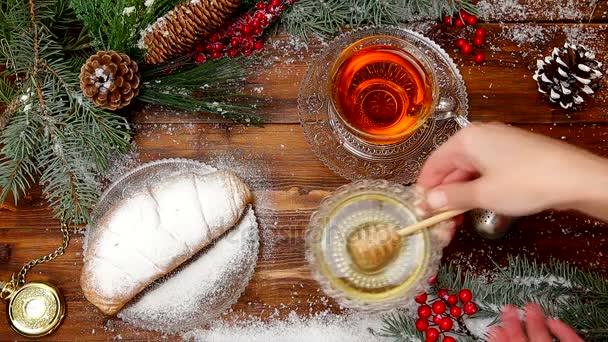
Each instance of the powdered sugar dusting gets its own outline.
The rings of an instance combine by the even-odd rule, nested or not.
[[[257,225],[254,212],[250,209],[237,226],[227,234],[219,239],[216,243],[190,263],[168,277],[123,310],[118,316],[128,322],[143,328],[167,332],[186,331],[195,327],[200,327],[208,320],[216,317],[236,300],[247,283],[253,271],[257,257],[258,243]]]
[[[234,341],[245,342],[277,342],[281,341],[300,342],[322,341],[327,342],[348,342],[389,341],[389,339],[378,336],[375,332],[379,330],[382,324],[381,315],[370,315],[350,313],[339,315],[324,312],[308,317],[302,317],[291,311],[286,320],[273,320],[266,322],[253,318],[246,321],[234,323],[216,322],[207,330],[193,330],[181,336],[187,341],[214,342],[230,342]]]

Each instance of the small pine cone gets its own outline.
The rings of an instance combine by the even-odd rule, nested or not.
[[[216,29],[225,23],[241,4],[241,0],[187,0],[186,2],[176,7],[143,32],[140,47],[146,49],[145,61],[149,64],[160,64],[177,55],[191,51],[198,40],[207,36]]]
[[[563,49],[554,48],[551,56],[547,56],[542,60],[537,60],[537,70],[532,78],[538,82],[538,91],[549,97],[550,101],[559,105],[564,109],[579,109],[584,102],[584,97],[594,94],[599,88],[599,81],[603,74],[598,69],[602,67],[602,63],[598,62],[595,58],[595,54],[581,46],[566,43]]]
[[[81,68],[80,79],[80,85],[84,95],[90,98],[100,107],[111,110],[119,109],[126,106],[138,95],[140,87],[140,75],[138,71],[138,66],[135,61],[125,54],[112,51],[99,51],[91,56]]]

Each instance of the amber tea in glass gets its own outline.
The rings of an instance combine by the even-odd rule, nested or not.
[[[437,92],[433,73],[421,52],[411,44],[399,38],[386,36],[374,36],[362,39],[345,48],[332,68],[329,87],[332,103],[339,118],[347,129],[364,140],[374,143],[387,144],[401,141],[411,134],[426,121],[435,106],[434,92]]]

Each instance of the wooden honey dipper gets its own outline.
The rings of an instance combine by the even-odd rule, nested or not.
[[[464,210],[449,210],[406,227],[399,227],[393,224],[387,223],[371,223],[364,226],[352,233],[347,239],[347,249],[351,257],[354,264],[363,271],[372,273],[380,270],[392,261],[397,256],[397,252],[401,246],[401,237],[413,234],[423,229],[428,228],[436,224],[467,212]]]

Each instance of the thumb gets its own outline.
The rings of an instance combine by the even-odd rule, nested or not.
[[[429,206],[433,211],[442,211],[450,209],[457,209],[468,210],[479,207],[480,202],[479,195],[480,183],[478,179],[473,181],[465,182],[459,182],[441,185],[436,187],[429,192],[426,199]]]

